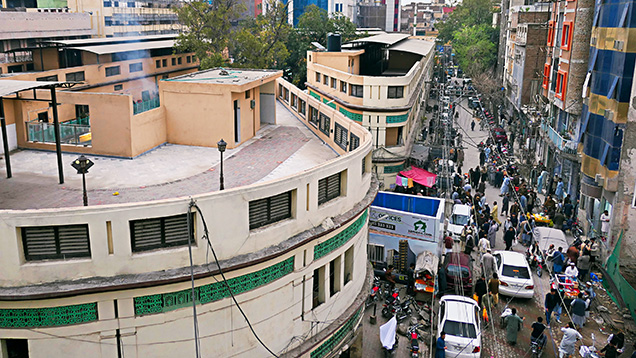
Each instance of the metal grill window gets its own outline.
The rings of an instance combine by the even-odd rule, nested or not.
[[[346,150],[347,148],[347,144],[348,130],[346,129],[341,125],[337,123],[335,123],[335,130],[334,139],[335,143],[343,149]]]
[[[338,173],[319,180],[318,187],[318,204],[320,205],[329,201],[341,195],[341,173]]]
[[[151,250],[159,248],[188,245],[188,231],[187,218],[186,214],[182,214],[174,216],[130,221],[130,227],[132,246],[132,251],[137,252]],[[190,213],[192,233],[194,233],[194,215]],[[190,241],[194,243],[193,236]]]
[[[328,136],[330,135],[330,118],[321,112],[319,117],[320,121],[319,128],[321,132]]]
[[[309,110],[310,114],[309,122],[313,124],[314,126],[318,126],[319,124],[319,111],[315,108],[311,106],[309,106]]]
[[[352,151],[358,148],[360,143],[360,141],[359,137],[358,137],[352,133],[350,135],[350,151]]]
[[[289,191],[284,193],[263,199],[254,200],[249,202],[249,221],[250,229],[253,229],[274,223],[291,217],[291,202],[292,192]]]
[[[63,259],[75,257],[91,257],[88,229],[88,225],[83,225],[50,226],[46,227],[25,227],[21,228],[21,232],[26,261],[50,259]]]

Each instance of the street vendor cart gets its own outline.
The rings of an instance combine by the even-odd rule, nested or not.
[[[430,301],[435,290],[435,275],[438,269],[439,259],[434,253],[427,251],[423,251],[416,257],[416,264],[414,272],[415,280],[414,289],[416,301]]]

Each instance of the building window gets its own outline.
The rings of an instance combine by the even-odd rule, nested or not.
[[[335,127],[334,140],[336,144],[340,147],[345,150],[347,149],[348,130],[343,126],[338,123],[335,123]]]
[[[547,46],[550,47],[554,46],[555,29],[556,29],[555,21],[552,21],[552,20],[548,22],[548,29],[547,42]]]
[[[318,83],[320,83],[321,78],[321,74],[317,72],[315,74],[315,81]]]
[[[134,220],[129,222],[130,228],[132,251],[137,252],[145,251],[160,248],[188,245],[188,237],[189,233],[187,213],[174,216],[139,220]],[[190,242],[194,244],[194,214],[190,214],[190,222],[193,235]]]
[[[84,71],[80,71],[78,72],[67,73],[66,76],[66,81],[71,81],[80,82],[85,80],[85,75]]]
[[[162,67],[167,67],[167,59],[162,59]]]
[[[360,143],[360,138],[352,133],[350,135],[350,143],[349,141],[350,146],[349,150],[352,151],[358,148]]]
[[[560,70],[557,73],[556,79],[556,83],[555,96],[561,100],[565,100],[567,81],[567,76],[568,76],[567,72]]]
[[[171,65],[174,66],[176,65],[176,58],[172,58],[171,61]]]
[[[161,60],[156,60],[156,68],[161,68]]]
[[[53,75],[49,76],[36,78],[36,81],[52,81],[50,82],[58,81],[58,76],[56,75]]]
[[[249,99],[251,95],[251,90],[246,90],[245,93],[245,99]]]
[[[344,285],[348,284],[347,283],[352,281],[353,277],[353,267],[354,261],[353,263],[354,255],[354,248],[352,245],[350,248],[345,251],[344,266]]]
[[[85,105],[77,104],[75,106],[75,112],[76,118],[89,118],[90,116],[90,114],[89,105]]]
[[[297,109],[298,103],[298,98],[293,92],[291,95],[291,107],[295,109]]]
[[[127,7],[130,8],[134,8],[135,6],[135,2],[127,2]]]
[[[347,92],[347,83],[343,81],[340,81],[340,90],[341,92],[346,94]]]
[[[180,65],[182,64],[182,57],[178,57],[180,58],[177,58],[177,64]]]
[[[106,67],[105,69],[105,73],[106,77],[120,75],[120,66],[114,66],[112,67]]]
[[[288,191],[271,197],[255,200],[249,202],[249,224],[250,230],[281,221],[292,217],[292,191]]]
[[[337,86],[338,80],[332,77],[331,80],[331,87],[335,89],[337,89]]]
[[[48,112],[41,112],[37,114],[38,118],[38,122],[42,122],[47,123],[49,122]]]
[[[340,196],[341,194],[341,173],[337,173],[332,175],[325,178],[319,180],[318,185],[318,204],[321,205],[327,202]]]
[[[404,86],[388,86],[388,92],[387,97],[390,98],[403,98],[403,94]]]
[[[0,348],[2,352],[6,352],[6,357],[11,358],[29,358],[29,354],[28,341],[27,339],[2,339],[0,342]]]
[[[323,75],[323,84],[327,86],[329,85],[329,76],[325,75]]]
[[[119,91],[123,90],[123,84],[116,84],[118,85],[114,85],[114,91]]]
[[[551,68],[550,64],[544,64],[544,68],[543,77],[542,87],[547,90],[549,85],[550,74]]]
[[[319,119],[319,111],[315,108],[311,106],[309,106],[309,113],[310,115],[309,122],[317,128],[320,122]]]
[[[186,56],[186,63],[191,63],[191,56]]]
[[[289,102],[289,92],[288,88],[284,87],[283,90],[283,98],[285,102]]]
[[[320,112],[320,121],[319,128],[321,132],[328,136],[330,135],[330,118],[324,114]]]
[[[384,246],[381,245],[369,244],[367,246],[368,259],[372,262],[380,263],[384,262]]]
[[[104,7],[112,7],[112,2],[110,1],[104,1],[103,4]]]
[[[283,96],[283,88],[284,88],[282,84],[279,84],[279,88],[278,92],[279,94],[279,98],[281,98],[282,100]]]
[[[143,65],[140,61],[139,63],[135,63],[129,64],[129,72],[138,72],[143,71]]]
[[[31,261],[49,259],[63,259],[75,257],[90,257],[91,255],[89,240],[88,225],[85,224],[81,225],[50,226],[34,227],[21,227],[21,233],[26,261]]]
[[[570,50],[572,40],[573,24],[571,21],[568,21],[563,23],[562,35],[561,40],[561,49],[566,50]]]
[[[350,95],[354,97],[362,98],[363,96],[363,86],[361,85],[356,85],[350,84]]]
[[[306,109],[305,107],[307,103],[303,100],[299,98],[298,99],[298,113],[302,114],[303,118],[305,115]]]
[[[325,280],[325,268],[324,266],[314,270],[313,276],[312,301],[312,309],[317,308],[321,304],[325,302],[325,286],[324,288]]]
[[[329,282],[330,296],[334,295],[340,291],[340,279],[341,263],[340,257],[338,257],[331,261],[330,262],[329,267],[330,271],[329,272]]]

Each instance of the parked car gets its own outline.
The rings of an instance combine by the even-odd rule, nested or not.
[[[493,136],[496,143],[507,144],[507,136],[505,131],[503,128],[497,127],[499,128],[494,128],[492,131],[492,136]]]
[[[443,330],[446,335],[445,339],[446,347],[446,357],[469,358],[479,358],[481,355],[481,339],[480,310],[476,301],[470,298],[454,295],[445,295],[440,300],[440,308],[438,316],[438,321],[437,338]]]
[[[500,282],[499,290],[500,294],[511,297],[530,298],[534,297],[534,284],[530,268],[524,254],[511,251],[496,251],[493,255],[497,262],[497,271]]]
[[[566,240],[566,237],[562,230],[546,227],[535,227],[533,234],[534,240],[537,242],[540,249],[543,252],[547,251],[550,245],[554,243],[554,248],[557,249],[561,246],[565,251],[569,246]]]
[[[473,277],[471,256],[463,253],[450,253],[444,256],[444,267],[447,278],[447,287],[449,291],[453,291],[459,293],[463,291],[463,295],[472,296],[473,284]]]
[[[462,232],[465,225],[471,225],[471,206],[468,205],[454,204],[450,218],[447,223],[447,230],[452,236],[455,241],[459,241]]]

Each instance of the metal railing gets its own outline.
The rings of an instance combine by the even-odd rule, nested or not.
[[[65,144],[79,145],[86,146],[91,145],[92,140],[90,128],[90,121],[89,117],[84,117],[61,123],[60,124],[60,143]],[[28,140],[32,142],[55,143],[55,131],[53,123],[34,121],[26,122],[27,126]]]
[[[577,142],[572,140],[565,139],[551,126],[546,123],[541,123],[541,129],[546,133],[548,137],[560,151],[575,155],[577,154]]]
[[[155,97],[144,101],[133,102],[133,113],[134,115],[160,107],[160,101],[159,97]]]

